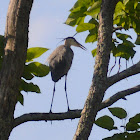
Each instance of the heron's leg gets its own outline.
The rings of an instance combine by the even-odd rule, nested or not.
[[[51,111],[52,107],[53,101],[55,90],[55,83],[54,81],[54,86],[52,99],[51,103],[50,112],[51,113],[52,113],[52,109]]]
[[[65,75],[65,87],[66,99],[67,101],[68,111],[70,111],[68,100],[67,91],[67,84],[66,86],[67,79],[67,75]]]

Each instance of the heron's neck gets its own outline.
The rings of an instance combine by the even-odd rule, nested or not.
[[[64,46],[65,44],[65,46],[70,48],[71,44],[67,41],[66,40]]]

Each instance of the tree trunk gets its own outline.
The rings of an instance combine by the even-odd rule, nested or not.
[[[112,40],[113,22],[113,15],[116,4],[119,1],[117,0],[102,0],[102,3],[99,18],[99,22],[98,39],[97,52],[94,69],[94,74],[91,87],[90,88],[89,94],[85,103],[84,108],[81,114],[81,118],[80,118],[76,132],[74,136],[73,140],[87,140],[89,136],[92,129],[93,124],[95,120],[95,118],[99,109],[104,96],[104,94],[107,88],[107,83],[106,85],[107,79],[108,65],[109,63],[111,47]]]
[[[14,115],[15,106],[17,102],[17,98],[19,93],[19,87],[20,81],[24,67],[24,64],[26,59],[26,55],[28,44],[28,33],[29,19],[30,11],[32,6],[33,0],[11,0],[9,4],[6,27],[5,34],[6,43],[3,63],[0,75],[0,140],[7,140],[13,127]]]

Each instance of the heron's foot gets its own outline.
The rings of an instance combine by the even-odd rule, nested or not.
[[[68,111],[67,112],[71,111],[69,107],[68,106]]]
[[[51,111],[50,109],[49,114],[52,114],[52,110]]]

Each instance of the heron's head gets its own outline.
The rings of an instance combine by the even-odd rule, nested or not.
[[[85,50],[86,50],[86,48],[78,42],[77,42],[75,38],[71,37],[67,37],[66,39],[65,37],[65,45],[70,46],[74,46],[79,47]]]

